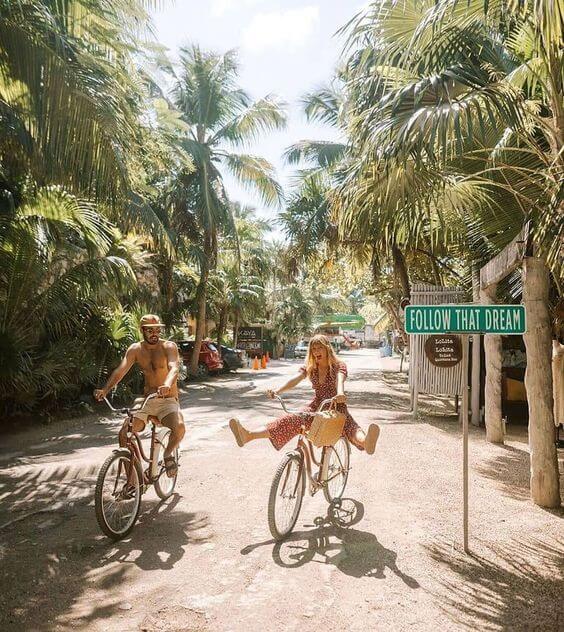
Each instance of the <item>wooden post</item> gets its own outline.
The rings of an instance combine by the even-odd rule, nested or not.
[[[469,517],[469,470],[468,437],[468,421],[469,413],[468,390],[468,357],[469,353],[468,344],[468,335],[462,335],[463,352],[462,365],[462,382],[463,386],[462,397],[462,413],[463,445],[463,544],[465,553],[469,553],[469,531],[468,527]]]
[[[482,337],[478,334],[473,334],[472,337],[471,392],[471,423],[475,426],[480,426],[480,393],[481,345]],[[479,304],[480,300],[479,279],[479,272],[473,277],[473,300],[475,304]]]
[[[529,412],[529,439],[531,470],[530,486],[532,500],[537,504],[544,507],[560,507],[559,477],[553,408],[551,322],[548,308],[549,288],[549,270],[541,259],[527,256],[524,261],[523,274],[523,301],[526,309],[527,331],[524,337],[527,356],[527,364],[525,379]]]
[[[501,401],[501,389],[502,345],[500,336],[488,334],[484,336],[485,361],[486,367],[485,402],[485,414],[486,436],[487,441],[494,443],[504,443]],[[493,284],[484,289],[480,289],[480,299],[483,304],[494,304],[498,284]]]

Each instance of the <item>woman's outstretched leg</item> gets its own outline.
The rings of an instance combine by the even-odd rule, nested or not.
[[[279,418],[253,431],[248,430],[236,419],[231,419],[229,423],[230,428],[234,435],[238,445],[241,447],[250,441],[258,439],[269,439],[275,449],[280,450],[289,440],[298,435],[302,426],[309,428],[312,416],[309,412],[297,414],[289,414]]]
[[[266,426],[261,426],[258,430],[250,431],[243,427],[241,423],[236,419],[234,418],[229,421],[229,426],[234,436],[239,447],[241,447],[252,440],[270,438],[269,432]]]
[[[374,453],[377,441],[381,430],[377,424],[370,424],[366,432],[359,426],[355,424],[356,427],[350,433],[346,432],[347,429],[345,425],[345,432],[355,446],[361,450],[365,450],[370,455]]]

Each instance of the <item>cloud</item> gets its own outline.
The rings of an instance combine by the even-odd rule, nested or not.
[[[296,49],[305,43],[319,17],[319,7],[313,5],[295,9],[260,13],[256,14],[247,27],[243,30],[242,37],[244,47],[253,52],[260,52],[269,48],[287,47],[291,49]]]
[[[210,7],[212,17],[220,18],[229,12],[235,10],[233,9],[252,7],[260,4],[264,0],[211,0]]]

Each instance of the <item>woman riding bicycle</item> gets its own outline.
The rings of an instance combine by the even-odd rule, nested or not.
[[[271,400],[278,395],[293,388],[307,377],[310,379],[315,395],[313,399],[303,412],[285,415],[254,431],[246,430],[237,419],[231,419],[229,425],[240,448],[251,440],[268,438],[277,450],[281,449],[287,442],[300,433],[302,426],[309,429],[313,420],[314,414],[323,400],[332,399],[335,403],[338,410],[346,415],[346,422],[343,431],[348,440],[360,450],[364,450],[373,455],[380,430],[376,424],[370,424],[366,434],[348,412],[346,405],[346,396],[344,392],[344,384],[347,374],[346,364],[339,361],[327,337],[323,335],[316,335],[310,340],[304,367],[300,367],[299,373],[278,389],[266,391]]]

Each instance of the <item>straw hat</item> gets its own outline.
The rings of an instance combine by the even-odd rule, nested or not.
[[[140,328],[142,329],[146,327],[157,327],[164,328],[165,326],[160,320],[159,316],[151,314],[145,314],[140,320]]]

